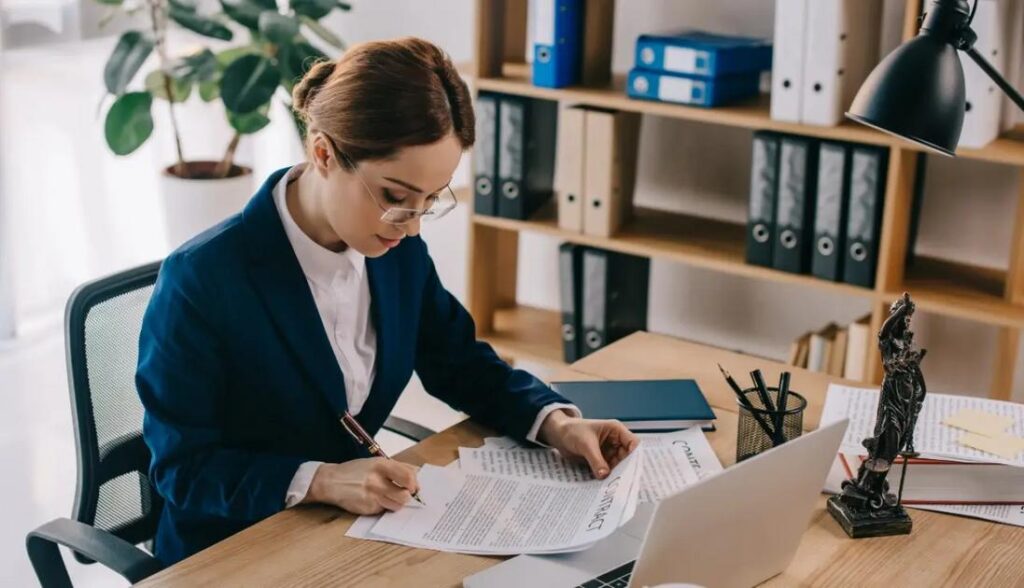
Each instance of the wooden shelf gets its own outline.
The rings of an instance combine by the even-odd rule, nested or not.
[[[493,332],[481,333],[481,338],[491,344],[501,356],[529,360],[562,367],[566,366],[563,357],[561,342],[561,317],[559,312],[521,305],[510,308],[499,309],[495,312]]]
[[[676,104],[632,99],[625,95],[625,75],[615,75],[611,85],[601,88],[575,86],[557,89],[539,87],[532,85],[529,65],[522,63],[505,63],[501,78],[475,78],[475,86],[481,90],[567,102],[706,123],[759,130],[763,129],[827,139],[921,150],[913,144],[858,124],[846,122],[834,127],[825,127],[784,122],[770,119],[770,99],[767,95],[739,104],[712,108],[690,107]],[[1011,165],[1024,165],[1024,130],[1016,129],[980,149],[960,149],[957,154],[961,157]],[[464,66],[463,75],[468,75],[470,70]]]
[[[1024,307],[1012,305],[1004,297],[1006,275],[1004,271],[929,258],[917,258],[912,266],[908,267],[903,289],[909,292],[920,309],[944,315],[964,318],[998,326],[1024,327]],[[902,292],[884,293],[884,300],[894,301]]]

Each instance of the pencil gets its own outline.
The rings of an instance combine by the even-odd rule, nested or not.
[[[743,391],[729,373],[719,363],[718,365],[720,370],[730,387],[731,387],[740,403],[747,409],[769,438],[774,438],[775,433],[754,406],[749,401]]]
[[[390,460],[391,459],[374,439],[367,433],[353,416],[347,410],[338,418],[343,426],[356,441],[361,445],[365,445],[369,453],[374,456]],[[425,504],[416,491],[411,493],[412,497],[419,503],[425,506]],[[393,481],[391,482],[397,486],[402,487]]]

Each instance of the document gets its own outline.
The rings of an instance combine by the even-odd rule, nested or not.
[[[1024,467],[1024,453],[1011,458],[1007,458],[973,448],[963,446],[960,442],[962,430],[942,424],[945,419],[967,409],[979,411],[1012,419],[1013,424],[1004,432],[1017,437],[1024,437],[1024,405],[975,397],[948,395],[929,393],[925,398],[915,431],[915,449],[925,458],[994,463]],[[845,453],[864,454],[863,440],[873,434],[879,393],[878,389],[862,389],[833,384],[829,387],[821,419],[822,426],[843,418],[850,418],[850,423],[840,450]]]
[[[1016,505],[905,505],[909,508],[934,511],[981,519],[1000,523],[1024,527],[1024,505],[1014,504]]]

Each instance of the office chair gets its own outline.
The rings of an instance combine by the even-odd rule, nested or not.
[[[163,504],[147,476],[151,455],[142,438],[143,409],[134,384],[141,324],[161,263],[155,262],[85,284],[72,293],[65,312],[65,338],[70,393],[78,459],[78,478],[72,519],[57,518],[28,533],[25,547],[42,588],[71,588],[71,582],[58,546],[70,547],[78,561],[87,564],[98,561],[134,584],[162,569],[160,561],[136,545],[145,544],[150,550]],[[392,415],[383,428],[416,442],[434,433],[430,429]]]

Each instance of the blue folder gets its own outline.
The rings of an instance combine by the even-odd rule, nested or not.
[[[629,73],[627,83],[627,95],[633,98],[666,102],[705,107],[710,107],[758,96],[761,72],[724,76],[714,78],[698,76],[660,73],[640,68],[633,68]]]
[[[696,75],[710,77],[770,70],[772,65],[772,44],[762,39],[722,35],[696,30],[687,30],[668,34],[645,34],[638,38],[635,51],[635,67],[670,73]]]
[[[637,431],[668,430],[697,426],[713,429],[714,413],[694,380],[645,380],[641,381],[584,381],[551,383],[553,388],[577,406],[585,418],[621,420],[629,429]]]
[[[530,8],[538,10],[537,14],[530,15],[534,33],[532,80],[535,86],[559,88],[579,83],[582,59],[583,12],[584,8],[584,0],[547,0],[530,4]]]

